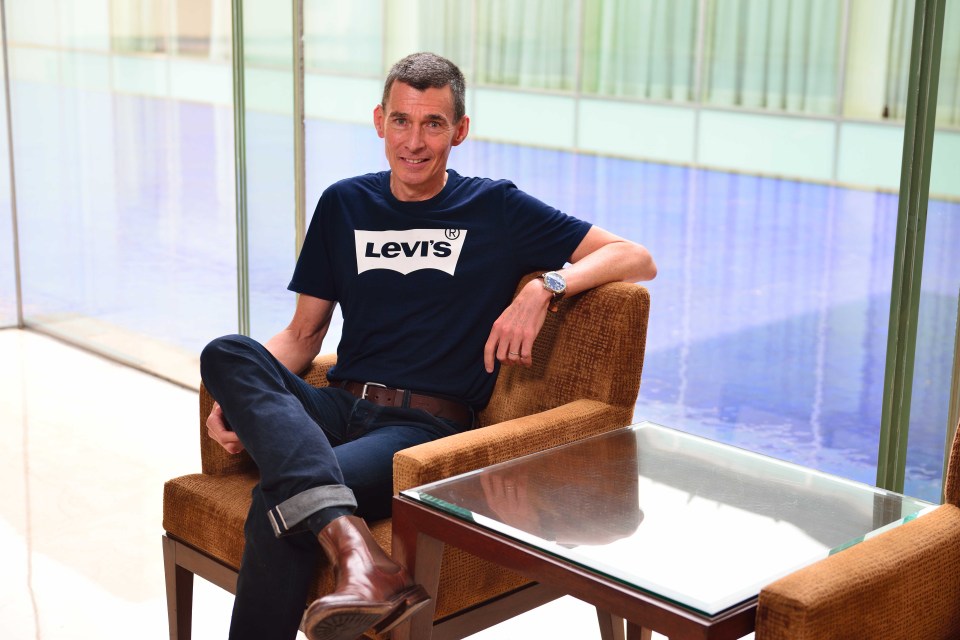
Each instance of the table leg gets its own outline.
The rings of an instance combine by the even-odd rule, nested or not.
[[[405,566],[412,572],[414,581],[422,585],[431,597],[430,603],[393,630],[391,636],[392,640],[431,640],[442,557],[444,547],[443,543],[419,532],[394,518],[393,523],[393,556],[396,561]]]
[[[650,629],[644,628],[634,623],[627,621],[627,640],[651,640],[652,636],[652,630]]]
[[[605,612],[598,608],[596,609],[601,633],[601,640],[625,640],[625,635],[624,618]]]

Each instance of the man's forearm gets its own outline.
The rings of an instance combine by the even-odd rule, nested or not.
[[[618,240],[601,246],[574,263],[562,270],[567,286],[567,295],[572,295],[609,282],[634,282],[651,280],[656,276],[657,268],[648,250],[641,245],[623,240]]]
[[[298,295],[296,310],[289,325],[267,342],[265,346],[282,364],[295,373],[302,373],[319,353],[324,338],[327,332],[335,306],[334,302],[310,296],[305,294]]]
[[[289,327],[272,337],[264,346],[290,371],[297,373],[303,372],[318,354],[327,331],[328,325],[324,325],[320,331],[307,334],[301,333]]]

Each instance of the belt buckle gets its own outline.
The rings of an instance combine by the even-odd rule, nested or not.
[[[372,387],[370,386],[387,389],[387,386],[383,384],[371,382],[364,382],[362,390],[360,397],[361,400],[367,400],[368,387]]]

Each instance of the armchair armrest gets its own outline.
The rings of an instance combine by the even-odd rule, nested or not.
[[[957,637],[960,628],[960,507],[945,505],[898,528],[885,532],[768,585],[760,593],[756,624],[756,640],[837,640],[851,638],[884,638],[888,640],[920,638],[941,639]]]
[[[245,451],[238,454],[227,453],[221,446],[207,435],[206,420],[213,406],[214,400],[205,387],[201,383],[199,403],[200,441],[202,472],[209,475],[222,475],[257,472],[257,468],[253,461]],[[307,382],[317,387],[328,386],[326,374],[336,361],[336,356],[332,354],[317,357],[301,375]]]
[[[469,471],[609,431],[629,424],[632,408],[626,409],[598,401],[582,399],[552,409],[465,432],[409,448],[396,453],[394,457],[394,493]]]

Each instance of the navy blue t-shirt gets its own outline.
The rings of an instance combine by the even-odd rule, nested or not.
[[[479,409],[487,404],[497,375],[485,372],[482,352],[493,324],[511,300],[520,277],[537,269],[561,269],[592,225],[565,214],[522,192],[510,181],[463,177],[448,169],[448,181],[440,193],[425,202],[398,201],[389,190],[389,171],[343,180],[327,188],[316,206],[289,290],[340,303],[344,322],[336,366],[330,372],[331,379],[370,382],[456,398]]]

